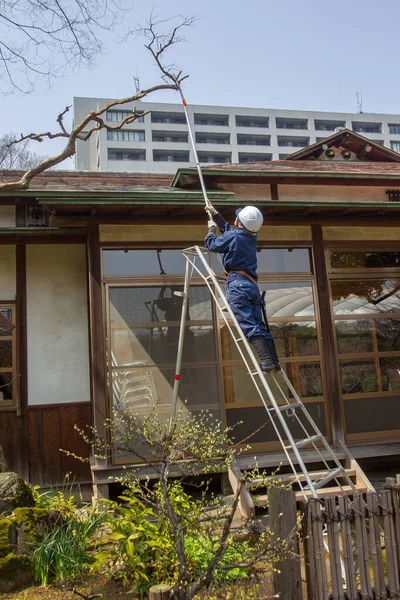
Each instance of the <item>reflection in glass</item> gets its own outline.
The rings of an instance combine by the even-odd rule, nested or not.
[[[291,249],[282,248],[278,249],[262,249],[257,252],[258,273],[289,273],[299,272],[310,273],[310,250],[306,248],[295,248]]]
[[[322,396],[323,394],[321,371],[320,363],[305,363],[299,365],[300,372],[301,394],[302,397],[313,397]]]
[[[146,413],[157,405],[160,409],[171,406],[175,371],[173,367],[159,368],[140,368],[113,369],[112,376],[112,383],[114,408],[120,410],[131,410],[146,409]],[[216,366],[207,367],[197,366],[193,368],[182,368],[178,402],[178,407],[186,409],[209,407],[218,407],[218,383]]]
[[[2,315],[12,323],[13,323],[12,308],[0,308],[0,311]],[[10,332],[5,330],[2,324],[0,322],[0,335],[10,335]]]
[[[0,340],[0,368],[12,367],[12,340]]]
[[[11,400],[13,399],[13,392],[12,388],[13,388],[12,382],[13,376],[12,378],[12,373],[6,373],[2,372],[4,373],[0,373],[0,401]]]
[[[335,323],[336,327],[338,350],[339,354],[369,352],[373,352],[372,327],[371,321],[365,320],[347,320],[345,321],[338,321]]]
[[[378,279],[376,280],[361,280],[331,281],[331,287],[333,306],[334,315],[345,314],[386,313],[395,312],[400,312],[400,280],[386,280]]]
[[[186,260],[180,250],[163,249],[158,251],[154,249],[152,250],[129,250],[103,249],[103,272],[104,276],[155,275],[184,275],[185,272]],[[196,265],[200,268],[200,261],[196,261]],[[202,272],[205,267],[201,267]],[[207,255],[206,260],[209,260]]]
[[[389,357],[387,358],[380,358],[380,365],[381,371],[382,387],[383,391],[387,391],[400,390],[400,357]]]
[[[400,319],[377,319],[375,323],[378,345],[378,350],[382,352],[387,351],[400,351]]]
[[[245,366],[236,365],[224,368],[225,403],[261,403],[261,399]],[[279,385],[270,376],[267,380],[278,403],[282,405],[285,401],[279,388],[279,386],[287,397],[291,397],[290,392],[280,376],[279,375],[275,377]],[[285,365],[285,370],[288,374],[288,365]]]
[[[377,381],[375,365],[375,361],[372,359],[346,361],[340,361],[340,367],[342,386],[342,392],[346,394],[365,393],[377,391]]]
[[[284,357],[307,356],[318,355],[319,353],[316,325],[315,321],[312,322],[286,323],[271,323],[270,328],[275,340],[278,356]]]
[[[311,282],[300,282],[282,283],[284,282],[268,283],[260,282],[259,286],[261,291],[266,290],[266,302],[267,314],[269,318],[305,316],[311,316],[315,314],[312,287]]]
[[[330,253],[331,264],[332,268],[369,268],[400,267],[400,252],[392,251],[394,252],[368,251],[361,252],[343,251],[336,251]]]

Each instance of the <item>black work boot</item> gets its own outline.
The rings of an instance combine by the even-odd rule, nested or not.
[[[254,348],[259,356],[261,360],[261,370],[267,372],[279,372],[281,369],[277,355],[275,345],[273,339],[267,339],[262,336],[255,336],[251,341]]]

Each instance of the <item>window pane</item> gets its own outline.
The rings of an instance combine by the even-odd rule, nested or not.
[[[321,368],[319,362],[307,363],[299,364],[298,366],[300,374],[300,388],[301,386],[300,395],[302,397],[317,397],[323,395]],[[290,364],[285,367],[288,377],[291,378],[290,369],[294,370],[296,365]],[[297,383],[295,379],[293,383]]]
[[[340,367],[342,386],[342,391],[344,394],[367,393],[377,391],[377,382],[375,365],[375,361],[371,358],[366,360],[348,361],[340,361]]]
[[[179,286],[149,287],[122,287],[110,288],[109,292],[110,302],[110,317],[112,323],[117,323],[121,326],[133,326],[138,322],[169,322],[174,321],[179,323],[181,317],[182,297],[173,295],[174,291],[183,290],[183,285]],[[190,286],[188,320],[212,320],[212,316],[210,294],[207,288],[200,286]]]
[[[400,357],[391,357],[387,358],[381,358],[380,361],[382,384],[382,390],[387,391],[400,390]]]
[[[400,267],[400,252],[379,252],[375,251],[355,252],[338,252],[330,252],[331,262],[331,266],[334,268],[371,268],[394,267]]]
[[[317,330],[315,321],[311,322],[289,323],[274,323],[270,326],[272,335],[274,336],[277,352],[279,356],[291,357],[298,356],[310,356],[319,354]]]
[[[183,275],[185,272],[186,261],[180,250],[162,250],[158,252],[155,250],[103,250],[103,272],[105,276],[142,275],[158,275],[163,273],[172,275],[179,274]]]
[[[400,320],[396,319],[376,319],[375,324],[377,334],[378,350],[382,352],[387,351],[400,351]]]
[[[174,368],[132,368],[125,371],[113,371],[112,385],[114,408],[121,410],[144,409],[147,413],[156,405],[161,407],[166,406],[169,412],[171,406],[175,372]],[[216,367],[207,367],[197,366],[193,368],[182,369],[180,383],[178,401],[178,409],[185,410],[195,408],[217,407],[219,390]]]
[[[161,322],[159,327],[139,328],[120,328],[112,330],[112,358],[114,366],[132,365],[136,363],[146,365],[175,363],[177,356],[178,342],[180,326],[166,326]],[[182,362],[207,362],[216,360],[214,332],[211,325],[186,326]]]
[[[376,280],[332,281],[331,286],[333,305],[334,315],[345,314],[386,313],[400,312],[400,280],[386,280],[378,279]]]
[[[263,249],[257,252],[258,269],[258,273],[287,272],[304,272],[309,273],[311,269],[310,266],[310,250],[306,248],[282,249]]]
[[[336,327],[338,350],[339,354],[343,354],[369,352],[373,352],[372,327],[371,321],[366,320],[348,320],[344,321],[338,321],[335,323]]]
[[[3,368],[12,367],[12,341],[0,340],[0,368]]]
[[[13,323],[13,319],[12,308],[0,308],[0,313],[7,319],[12,323]],[[10,335],[10,332],[6,331],[1,323],[0,324],[0,335]]]
[[[13,399],[12,381],[13,377],[12,373],[0,373],[0,401],[11,400]]]
[[[314,315],[314,305],[312,287],[311,282],[302,282],[282,283],[284,282],[268,283],[260,282],[259,286],[261,291],[266,290],[266,304],[267,314],[269,318],[308,316]]]
[[[224,368],[225,403],[262,403],[261,399],[245,366],[238,365]],[[279,389],[273,378],[269,377],[268,382],[279,405],[285,402]],[[291,397],[289,390],[282,380],[282,378],[278,376],[277,380],[281,388],[287,397]],[[286,372],[288,365],[285,365]]]

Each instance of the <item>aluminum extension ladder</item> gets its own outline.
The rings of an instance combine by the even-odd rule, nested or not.
[[[205,248],[195,246],[181,251],[186,260],[184,291],[175,293],[183,298],[181,322],[176,369],[173,393],[171,422],[176,412],[183,348],[185,325],[189,298],[190,280],[194,272],[200,276],[206,284],[218,310],[233,340],[254,385],[255,390],[262,402],[273,426],[284,452],[289,465],[306,500],[308,491],[315,498],[319,498],[317,491],[333,481],[345,493],[341,480],[351,487],[353,493],[357,493],[357,488],[320,431],[284,371],[266,374],[262,371],[249,343],[245,337],[228,303],[224,292],[219,283],[220,278],[215,274],[207,260],[208,255],[213,254]],[[317,480],[312,480],[302,456],[303,449],[314,449],[325,469]],[[303,439],[296,441],[291,432],[293,425],[288,423],[291,418],[304,433]],[[274,395],[268,382],[271,377],[280,394],[279,403]],[[286,385],[292,396],[288,398],[283,389],[282,384]],[[305,484],[301,481],[300,473],[296,467],[296,463],[303,476]],[[321,453],[321,444],[326,454]],[[333,468],[327,463],[334,463]]]

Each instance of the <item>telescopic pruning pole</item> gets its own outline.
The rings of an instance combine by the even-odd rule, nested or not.
[[[187,109],[187,103],[185,98],[181,87],[178,82],[177,85],[181,98],[186,120],[191,144],[195,160],[197,170],[206,207],[211,207],[211,203],[208,198],[205,184],[200,164],[197,153],[195,144],[195,140]],[[210,219],[212,219],[212,214],[208,211],[207,211]]]
[[[172,402],[172,406],[169,429],[171,431],[176,412],[177,403],[180,381],[185,327],[189,296],[189,281],[190,277],[189,266],[189,261],[186,261],[186,265],[185,284],[183,293],[179,292],[175,293],[183,298],[180,330],[177,355]],[[192,148],[203,195],[209,219],[212,220],[212,213],[207,209],[211,207],[211,203],[208,198],[204,180],[196,149],[194,136],[187,109],[187,104],[180,85],[177,81],[177,86],[181,97],[189,134],[190,141]]]

